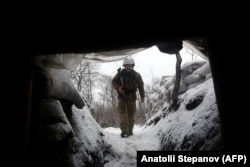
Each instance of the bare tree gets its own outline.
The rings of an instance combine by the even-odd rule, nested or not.
[[[73,81],[76,85],[77,88],[79,92],[81,92],[88,102],[90,104],[92,103],[93,97],[93,91],[94,83],[97,79],[97,73],[98,67],[95,63],[91,63],[87,61],[85,62],[83,61],[77,68],[76,70],[72,72],[72,77]]]
[[[117,112],[116,110],[117,96],[117,92],[113,89],[111,84],[112,78],[113,77],[101,75],[99,80],[98,83],[98,88],[100,89],[99,98],[98,96],[96,103],[95,101],[95,106],[99,106],[96,108],[95,114],[93,116],[99,124],[103,127],[114,126],[112,127],[118,126],[119,121],[119,117]]]

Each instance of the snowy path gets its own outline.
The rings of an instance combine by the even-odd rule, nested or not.
[[[105,167],[118,167],[116,166],[123,167],[131,167],[136,166],[137,161],[136,157],[137,155],[137,151],[156,150],[160,149],[159,148],[159,139],[154,136],[147,128],[147,130],[142,127],[136,126],[134,128],[134,135],[129,137],[130,138],[121,138],[120,135],[121,132],[119,128],[112,128],[112,127],[104,129],[106,138],[106,141],[112,146],[112,150],[118,155],[114,158],[115,157],[106,157],[105,159],[110,162],[105,164]]]

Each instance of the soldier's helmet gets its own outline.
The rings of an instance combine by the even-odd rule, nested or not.
[[[123,66],[126,64],[132,64],[130,65],[135,66],[135,64],[134,59],[130,57],[126,57],[123,61]]]

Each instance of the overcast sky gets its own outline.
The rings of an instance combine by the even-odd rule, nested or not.
[[[170,76],[174,75],[175,73],[176,58],[175,54],[168,54],[160,52],[158,48],[154,46],[150,48],[133,55],[131,56],[134,58],[135,62],[135,67],[134,69],[139,72],[142,76],[145,84],[151,84],[153,78],[160,78],[165,75]],[[118,61],[114,62],[100,63],[100,72],[107,75],[114,76],[117,71],[118,67],[122,67],[122,61]],[[184,62],[192,61],[191,51],[187,50],[188,49],[183,48],[180,52],[182,59],[182,64],[186,63]],[[192,58],[198,60],[203,60],[202,58],[196,55]]]

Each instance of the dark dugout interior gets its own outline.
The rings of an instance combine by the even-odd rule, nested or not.
[[[199,46],[199,39],[204,39],[205,51],[203,50],[208,57],[210,62],[214,83],[216,97],[221,121],[222,131],[224,142],[222,151],[247,151],[247,145],[250,140],[247,133],[249,125],[248,114],[248,105],[245,91],[248,87],[247,77],[245,67],[243,64],[245,56],[248,54],[246,49],[239,43],[237,35],[229,34],[220,35],[203,32],[197,33],[179,31],[174,33],[158,32],[159,35],[147,35],[146,33],[141,36],[117,31],[115,34],[103,32],[91,32],[85,31],[78,34],[71,35],[65,34],[48,34],[46,35],[37,33],[30,37],[23,43],[20,41],[16,43],[22,44],[22,47],[16,47],[16,52],[14,57],[15,61],[13,65],[14,70],[18,72],[15,81],[15,99],[20,101],[20,105],[13,105],[13,99],[9,104],[14,112],[16,120],[14,125],[10,130],[11,136],[15,136],[15,138],[9,138],[8,142],[13,143],[10,145],[14,147],[11,155],[20,162],[24,161],[28,142],[28,137],[30,106],[32,102],[30,98],[31,90],[27,89],[31,73],[30,58],[34,56],[45,55],[60,53],[89,53],[93,52],[117,50],[130,48],[149,47],[158,44],[160,51],[173,54],[182,48],[182,40],[193,40],[195,45]],[[240,74],[244,76],[238,80],[235,80]]]

